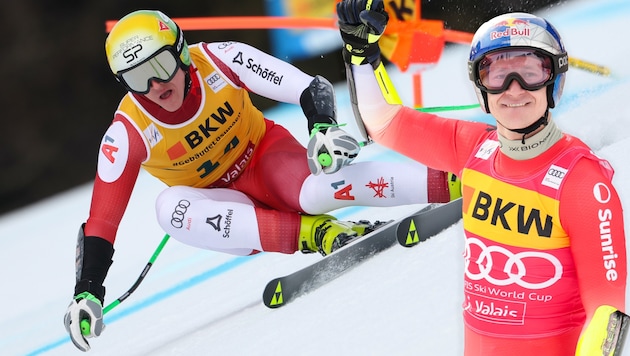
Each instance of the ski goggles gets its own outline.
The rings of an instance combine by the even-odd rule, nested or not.
[[[151,57],[140,63],[128,69],[118,72],[116,76],[121,83],[130,91],[140,94],[147,94],[150,90],[151,86],[150,81],[153,80],[160,82],[168,82],[173,79],[179,67],[179,57],[175,52],[172,46],[166,46]]]
[[[537,50],[525,49],[508,49],[491,52],[470,63],[469,74],[471,79],[477,87],[488,93],[495,94],[501,93],[508,89],[513,80],[517,81],[523,89],[530,91],[538,90],[553,83],[558,73],[564,72],[568,69],[568,65],[559,66],[563,57],[566,63],[566,57],[552,56]]]

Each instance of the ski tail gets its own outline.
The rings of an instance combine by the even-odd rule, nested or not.
[[[375,223],[372,229],[368,229],[364,235],[354,239],[342,247],[314,263],[284,276],[272,279],[266,286],[263,292],[263,303],[270,308],[278,308],[287,304],[299,297],[316,289],[343,274],[348,270],[379,253],[397,244],[397,236],[402,232],[406,236],[410,230],[409,219],[415,219],[416,225],[422,227],[412,232],[417,233],[418,241],[424,241],[460,220],[462,212],[461,198],[456,201],[445,204],[430,204],[407,216],[393,221]]]
[[[434,204],[437,208],[429,209],[421,214],[416,214],[408,217],[401,221],[397,229],[397,239],[400,245],[406,247],[411,247],[426,240],[431,237],[436,235],[461,219],[462,215],[462,197],[445,204]]]

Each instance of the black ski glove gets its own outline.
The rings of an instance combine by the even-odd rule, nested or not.
[[[338,24],[340,29],[341,36],[344,42],[343,58],[347,63],[359,65],[370,63],[375,70],[381,62],[378,40],[385,30],[389,18],[387,13],[384,9],[383,0],[344,0],[336,4],[337,8]]]
[[[103,284],[112,262],[112,257],[114,253],[113,244],[99,237],[93,236],[84,236],[84,223],[79,230],[76,252],[76,280],[74,297],[67,309],[64,319],[64,325],[74,345],[83,352],[90,350],[90,346],[87,339],[100,336],[105,327],[103,320],[103,303],[105,295],[105,288]]]

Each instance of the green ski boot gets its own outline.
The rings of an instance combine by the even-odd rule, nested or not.
[[[298,248],[304,253],[309,253],[318,252],[325,256],[348,243],[352,240],[367,233],[374,230],[381,223],[372,224],[368,221],[351,222],[349,221],[338,221],[335,217],[328,215],[302,215],[298,244]]]

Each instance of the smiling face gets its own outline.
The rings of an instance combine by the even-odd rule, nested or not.
[[[530,91],[523,89],[517,81],[513,80],[506,90],[499,94],[487,94],[488,105],[491,113],[498,123],[497,128],[498,133],[504,137],[511,140],[521,139],[523,135],[509,130],[521,129],[530,126],[544,115],[547,109],[547,97],[546,88],[542,88],[535,91]],[[534,131],[531,135],[538,131]]]
[[[550,77],[549,64],[541,58],[531,55],[526,55],[516,52],[509,55],[497,53],[480,72],[481,83],[489,90],[487,94],[488,105],[490,112],[495,118],[498,124],[498,132],[507,139],[522,139],[522,134],[511,131],[528,127],[544,115],[548,107],[546,83]]]
[[[185,94],[185,72],[180,67],[173,78],[167,82],[163,82],[155,80],[150,80],[150,91],[144,96],[164,109],[170,112],[176,111],[182,106]]]

